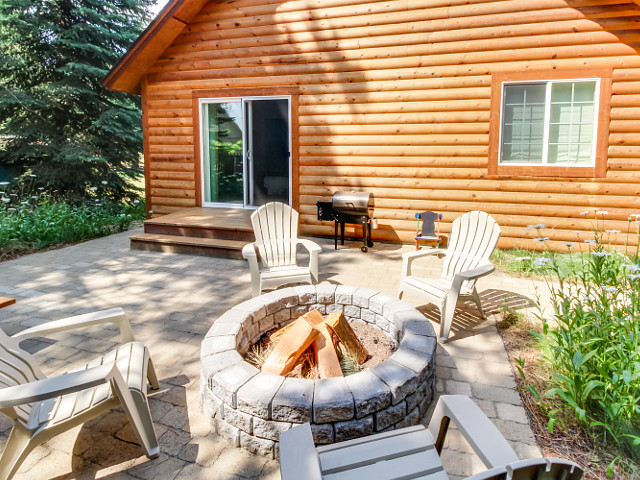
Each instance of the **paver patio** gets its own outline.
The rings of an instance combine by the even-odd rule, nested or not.
[[[121,408],[87,423],[38,447],[21,467],[15,479],[229,479],[279,479],[278,462],[233,447],[215,433],[200,408],[200,342],[217,317],[227,309],[252,296],[248,265],[242,261],[129,250],[128,237],[139,229],[57,250],[29,255],[0,264],[0,295],[15,297],[18,303],[0,310],[0,325],[9,335],[36,324],[76,314],[120,306],[126,310],[137,339],[148,345],[161,382],[161,389],[149,397],[161,451],[160,458],[150,461],[142,454]],[[540,455],[517,391],[508,358],[494,324],[496,315],[483,323],[472,305],[457,313],[448,345],[437,347],[437,393],[458,393],[470,395],[496,424],[522,459]],[[401,266],[401,254],[414,247],[379,243],[366,254],[360,252],[358,241],[334,251],[332,240],[314,239],[324,247],[320,257],[320,281],[369,287],[395,297]],[[62,373],[73,364],[88,360],[116,344],[119,340],[116,328],[101,328],[58,335],[57,341],[33,340],[22,344],[42,362],[46,374]],[[486,310],[495,314],[504,302],[518,308],[545,291],[543,284],[498,273],[479,280],[478,287]],[[452,478],[459,478],[485,470],[461,436],[450,435],[443,461]],[[4,415],[0,419],[0,442],[3,447],[12,424]],[[427,275],[440,275],[438,260],[417,265]],[[438,319],[436,308],[420,308],[430,320]],[[407,294],[403,299],[416,306],[423,302]]]

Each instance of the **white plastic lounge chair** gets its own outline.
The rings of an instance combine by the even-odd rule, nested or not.
[[[475,285],[477,279],[493,272],[495,268],[489,259],[498,241],[501,231],[494,219],[485,212],[471,211],[454,220],[447,249],[420,250],[403,254],[403,261],[398,298],[402,298],[403,292],[408,292],[424,298],[438,307],[441,313],[440,340],[447,341],[456,305],[458,300],[473,300],[484,319],[485,317]],[[430,255],[445,256],[442,274],[439,279],[426,279],[411,275],[412,262],[417,258]]]
[[[262,206],[251,215],[251,220],[256,240],[254,243],[245,245],[242,252],[244,258],[249,261],[251,276],[253,296],[260,295],[265,288],[272,288],[291,283],[308,283],[314,285],[318,283],[318,256],[321,249],[317,244],[309,240],[297,238],[298,230],[298,212],[285,204],[272,202]],[[296,260],[297,245],[302,245],[310,254],[309,267],[298,266]],[[260,261],[260,266],[258,260],[258,254]]]
[[[132,330],[123,310],[117,308],[68,318],[27,329],[10,338],[0,329],[0,387],[0,411],[12,418],[14,424],[0,461],[0,480],[11,479],[32,449],[48,439],[104,413],[121,404],[147,457],[154,458],[160,454],[147,399],[147,378],[154,389],[158,388],[158,381],[147,349],[142,343],[134,341]],[[41,337],[57,332],[112,322],[119,327],[123,344],[105,355],[60,376],[48,378],[44,375],[33,357],[18,345],[21,341],[34,337]]]
[[[531,460],[519,460],[515,452],[494,425],[471,399],[463,395],[440,396],[428,429],[420,425],[315,448],[309,423],[292,428],[280,435],[280,467],[282,480],[361,480],[385,480],[400,479],[445,480],[449,478],[439,458],[446,436],[449,424],[453,422],[488,469],[487,471],[470,477],[466,480],[580,480],[583,470],[571,461],[554,458],[543,458]]]

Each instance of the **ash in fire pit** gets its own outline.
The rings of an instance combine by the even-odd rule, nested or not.
[[[310,422],[316,443],[323,444],[341,441],[395,428],[417,424],[426,411],[432,399],[435,367],[436,336],[431,324],[414,308],[403,302],[369,289],[322,284],[283,289],[254,298],[234,307],[216,320],[202,343],[201,360],[202,400],[204,408],[219,434],[228,437],[233,444],[264,455],[277,456],[278,435],[297,423]],[[390,358],[370,370],[348,376],[315,380],[286,377],[260,371],[242,358],[266,331],[284,326],[315,308],[324,315],[341,311],[347,320],[364,322],[394,340],[399,348]]]

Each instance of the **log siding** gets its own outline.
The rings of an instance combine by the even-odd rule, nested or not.
[[[155,216],[200,204],[197,100],[206,91],[218,91],[217,97],[232,89],[297,89],[298,108],[291,135],[298,141],[293,176],[293,204],[299,211],[303,234],[331,235],[333,226],[316,220],[316,201],[329,198],[335,190],[351,188],[371,191],[375,197],[375,215],[379,220],[373,239],[411,241],[415,232],[415,211],[433,210],[443,213],[442,231],[447,232],[451,222],[466,211],[480,209],[492,214],[504,230],[499,247],[539,247],[532,239],[540,234],[526,226],[542,223],[553,247],[562,248],[562,242],[590,239],[593,222],[582,211],[608,210],[606,228],[622,231],[609,239],[620,246],[637,237],[626,238],[629,214],[640,212],[640,5],[620,0],[396,0],[365,3],[361,0],[293,0],[277,4],[270,0],[240,0],[232,2],[208,1],[147,72],[141,89],[143,97],[148,206]],[[584,72],[585,79],[597,71],[610,71],[612,89],[604,100],[611,109],[600,161],[602,175],[587,178],[543,177],[527,172],[501,176],[489,169],[491,108],[498,102],[492,94],[492,77],[518,72],[552,71]]]

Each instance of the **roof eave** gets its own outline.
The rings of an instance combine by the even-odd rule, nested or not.
[[[164,51],[175,39],[189,22],[201,9],[208,0],[171,0],[131,46],[126,53],[112,68],[102,82],[104,86],[110,89],[130,93],[139,93],[141,80],[151,66]]]

